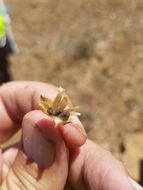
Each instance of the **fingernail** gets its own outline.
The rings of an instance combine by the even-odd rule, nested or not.
[[[23,137],[22,139],[24,152],[26,153],[29,158],[41,166],[46,167],[52,164],[54,160],[55,154],[55,144],[54,139],[49,138],[48,133],[46,134],[43,133],[38,126],[41,126],[29,119],[25,119],[23,122],[23,127],[22,125],[23,133]],[[49,127],[45,125],[45,129]],[[48,126],[48,121],[47,124]]]
[[[71,124],[67,124],[69,125],[74,128],[76,128],[74,129],[78,131],[76,132],[78,132],[84,136],[85,137],[87,137],[87,135],[83,127],[82,127],[75,123],[69,123]]]
[[[132,179],[133,178],[128,177],[129,181],[134,188],[136,190],[143,190],[143,187],[138,184],[137,182]]]
[[[84,133],[84,132],[81,128],[80,130],[81,126],[78,125],[73,123],[68,123],[70,124],[67,124],[61,127],[60,129],[62,133],[62,135],[68,147],[73,148],[80,146],[84,144],[87,138],[86,133]]]

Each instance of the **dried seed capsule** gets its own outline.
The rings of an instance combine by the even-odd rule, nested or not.
[[[55,111],[55,116],[59,116],[63,111],[63,109],[60,109],[60,108]]]
[[[50,115],[54,115],[53,109],[50,107],[47,109],[48,114]]]
[[[60,114],[59,115],[60,118],[64,121],[68,120],[70,116],[70,113],[65,111]]]
[[[63,90],[60,86],[59,91],[54,100],[49,99],[49,98],[42,95],[40,97],[40,101],[39,105],[41,110],[46,114],[52,116],[55,122],[55,127],[61,126],[67,123],[72,123],[74,120],[73,116],[77,116],[80,114],[76,111],[77,109],[77,107],[70,108],[66,107],[68,106],[68,98],[64,93],[64,88]]]

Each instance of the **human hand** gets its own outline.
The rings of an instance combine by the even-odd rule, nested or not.
[[[68,156],[69,152],[67,147],[76,147],[84,143],[86,139],[86,137],[83,129],[77,125],[68,125],[63,126],[61,131],[55,128],[53,119],[49,117],[39,110],[39,99],[41,94],[43,94],[51,99],[55,97],[57,93],[57,88],[46,84],[34,82],[12,82],[1,86],[0,91],[0,106],[1,110],[0,119],[0,142],[2,143],[6,140],[20,128],[22,127],[22,137],[20,151],[16,148],[11,148],[5,151],[0,154],[0,182],[2,190],[36,189],[44,190],[46,189],[63,190],[67,178],[68,172]]]
[[[34,190],[38,189],[43,190],[48,189],[63,190],[65,183],[67,182],[72,185],[71,189],[99,189],[104,190],[121,189],[130,190],[134,189],[129,181],[127,176],[122,166],[110,154],[88,140],[85,144],[86,137],[85,133],[80,123],[76,125],[67,124],[58,130],[54,128],[54,123],[52,119],[38,110],[38,106],[40,94],[44,94],[50,98],[53,99],[57,93],[57,88],[47,84],[32,82],[13,82],[5,85],[0,88],[0,102],[1,106],[0,125],[0,141],[2,142],[6,140],[22,126],[22,145],[19,151],[15,148],[11,148],[0,154],[0,167],[1,189],[4,190],[32,189]],[[77,148],[83,144],[84,144],[81,148]],[[68,162],[70,158],[70,166]]]
[[[143,190],[143,187],[142,187],[132,179],[129,176],[122,163],[113,156],[109,151],[105,150],[91,141],[87,140],[84,145],[80,147],[77,149],[72,149],[70,153],[70,159],[69,178],[69,182],[75,189],[80,190]]]

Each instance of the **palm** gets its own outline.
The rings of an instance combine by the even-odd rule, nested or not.
[[[11,167],[13,162],[14,162],[18,149],[18,144],[14,146],[5,150],[3,148],[3,152],[1,148],[0,150],[1,154],[0,155],[0,161],[1,159],[0,167],[1,165],[0,175],[1,177],[0,178],[1,180],[0,185],[4,179],[7,175],[8,172]]]

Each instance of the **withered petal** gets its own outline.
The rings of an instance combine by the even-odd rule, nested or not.
[[[60,107],[60,103],[62,99],[63,95],[63,91],[60,91],[55,98],[53,102],[53,110],[55,113],[56,109],[58,109]]]
[[[48,107],[52,107],[53,106],[53,102],[48,98],[42,95],[40,97],[40,102]]]
[[[40,103],[39,106],[42,112],[43,111],[46,115],[47,113],[47,109],[45,105]]]
[[[65,95],[65,97],[63,97],[60,103],[60,109],[63,110],[64,110],[67,105],[68,101],[68,99]]]
[[[70,108],[66,108],[65,111],[71,112],[75,111],[76,112],[79,108],[79,106],[77,106]]]

